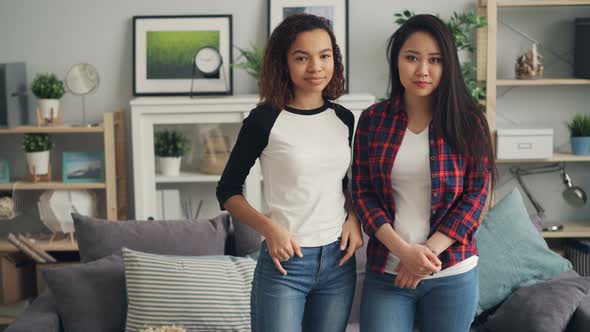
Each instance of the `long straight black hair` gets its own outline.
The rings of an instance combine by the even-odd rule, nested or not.
[[[469,92],[463,78],[456,48],[450,31],[444,22],[435,16],[426,14],[413,16],[398,29],[389,39],[387,50],[389,65],[390,83],[388,95],[391,99],[402,98],[405,90],[399,78],[398,61],[400,50],[408,38],[415,32],[425,32],[430,34],[437,42],[441,52],[443,70],[439,86],[433,93],[433,116],[432,120],[435,131],[456,151],[468,158],[473,158],[476,162],[476,166],[481,170],[487,164],[491,172],[491,188],[494,188],[497,178],[497,173],[490,131],[482,107],[474,99]]]

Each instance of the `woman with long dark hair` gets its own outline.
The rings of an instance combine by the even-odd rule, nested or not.
[[[351,207],[347,186],[347,171],[351,162],[351,143],[355,118],[349,110],[331,101],[341,96],[344,88],[344,75],[341,54],[328,20],[313,15],[297,14],[286,18],[272,33],[266,48],[260,81],[261,102],[244,121],[231,155],[218,185],[217,194],[222,209],[226,209],[240,221],[254,228],[265,237],[255,271],[251,297],[251,312],[252,332],[298,332],[302,331],[341,332],[345,330],[353,299],[356,280],[356,266],[354,253],[363,243],[360,225]],[[267,215],[255,210],[242,195],[242,187],[250,169],[258,158],[261,164],[265,197],[269,210]]]
[[[352,190],[354,208],[366,232],[370,238],[367,251],[367,271],[361,304],[361,331],[411,331],[415,320],[422,331],[452,332],[467,331],[473,319],[478,300],[477,251],[474,237],[484,205],[497,177],[489,128],[482,109],[470,95],[462,77],[456,48],[449,30],[441,20],[431,15],[418,15],[411,18],[394,33],[388,43],[390,82],[389,98],[370,107],[361,114],[355,137]]]

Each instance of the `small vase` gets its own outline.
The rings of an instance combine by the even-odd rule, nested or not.
[[[178,176],[180,173],[180,168],[182,157],[158,157],[158,163],[159,169],[161,174],[165,176]]]
[[[43,119],[49,120],[58,118],[59,107],[60,105],[60,100],[58,99],[39,99],[38,102],[38,106],[42,115]]]
[[[572,152],[577,155],[590,155],[590,136],[585,136],[583,137],[571,137],[571,144]]]
[[[33,152],[26,153],[26,156],[29,172],[32,175],[44,175],[48,174],[49,166],[49,158],[50,152],[48,149],[47,151]]]

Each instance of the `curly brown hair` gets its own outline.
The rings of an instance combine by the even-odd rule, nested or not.
[[[330,37],[332,45],[334,64],[334,69],[332,79],[325,88],[322,93],[323,98],[329,100],[335,100],[343,94],[345,82],[341,51],[336,42],[335,36],[331,29],[331,21],[325,18],[309,14],[296,14],[287,17],[275,28],[271,35],[267,44],[260,76],[260,98],[263,103],[269,104],[277,109],[282,109],[293,100],[293,88],[289,72],[287,60],[287,54],[289,49],[299,33],[319,29],[326,31]]]

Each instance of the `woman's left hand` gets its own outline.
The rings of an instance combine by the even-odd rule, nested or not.
[[[413,274],[407,269],[404,266],[401,261],[395,269],[397,273],[394,284],[400,288],[410,288],[415,289],[419,283],[425,276],[417,276]]]
[[[354,212],[349,212],[346,220],[342,228],[340,250],[345,250],[347,251],[344,257],[343,256],[339,263],[339,266],[342,266],[347,260],[351,258],[354,254],[356,250],[363,246],[363,239],[361,231],[360,223]]]

